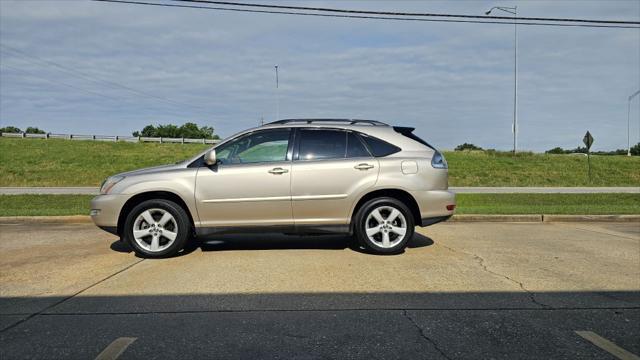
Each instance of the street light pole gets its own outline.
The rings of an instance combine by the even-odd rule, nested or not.
[[[640,95],[640,89],[633,94],[628,97],[628,135],[628,151],[627,155],[630,156],[631,156],[630,147],[631,149],[630,142],[630,120],[631,106],[631,102],[633,98],[639,95]]]
[[[514,20],[514,111],[513,118],[514,116],[513,125],[514,148],[513,151],[515,156],[517,149],[517,144],[518,122],[517,124],[518,116],[518,60],[517,56],[518,52],[518,42],[517,21]],[[514,7],[514,18],[517,17],[517,7]]]
[[[512,130],[513,134],[513,152],[515,156],[517,150],[518,116],[518,47],[518,43],[517,20],[516,21],[517,13],[517,6],[513,7],[493,7],[484,13],[488,15],[495,9],[512,14],[514,18],[514,95],[513,118]]]

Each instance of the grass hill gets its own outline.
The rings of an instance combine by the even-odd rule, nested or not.
[[[0,138],[0,186],[97,186],[109,175],[139,168],[171,163],[191,157],[210,146],[202,144],[172,144],[140,143],[30,139]],[[522,153],[515,157],[505,152],[446,152],[445,156],[450,164],[450,186],[640,186],[640,157],[612,156],[592,156],[592,182],[587,177],[587,157],[579,155],[561,155]]]

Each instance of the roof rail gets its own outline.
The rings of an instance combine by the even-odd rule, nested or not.
[[[375,126],[390,126],[387,124],[379,121],[373,120],[351,119],[283,119],[264,124],[267,125],[275,125],[293,123],[305,123],[309,124],[323,122],[328,122],[347,123],[351,125],[360,124],[367,124]]]

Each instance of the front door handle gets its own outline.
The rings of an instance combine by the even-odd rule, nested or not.
[[[354,167],[355,169],[362,170],[367,170],[372,168],[375,166],[366,163],[362,163],[355,166]]]
[[[276,167],[268,171],[269,173],[278,175],[280,174],[287,173],[290,171],[288,170],[280,167]]]

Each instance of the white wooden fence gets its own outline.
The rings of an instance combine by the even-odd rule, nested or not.
[[[99,141],[110,141],[115,142],[119,141],[134,142],[147,142],[170,143],[190,143],[213,144],[217,143],[221,140],[215,139],[206,139],[178,138],[156,137],[145,137],[123,136],[90,135],[68,134],[54,134],[50,133],[42,134],[20,133],[0,133],[1,137],[22,138],[31,138],[54,139],[80,140]]]

